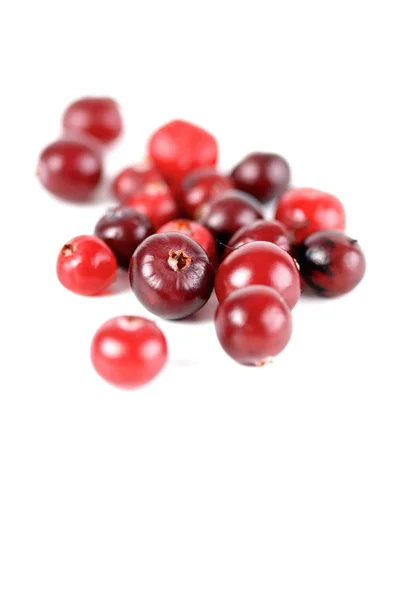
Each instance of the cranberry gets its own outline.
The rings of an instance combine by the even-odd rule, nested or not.
[[[242,227],[249,225],[258,219],[262,219],[263,215],[252,197],[242,192],[235,190],[224,192],[222,195],[203,206],[201,213],[200,222],[209,229],[220,244],[226,245],[232,236]]]
[[[117,272],[117,264],[115,256],[108,246],[100,239],[95,236],[82,235],[72,239],[62,247],[57,260],[57,276],[62,285],[71,291],[83,295],[93,295],[98,294],[105,290],[115,279]]]
[[[157,229],[167,222],[180,216],[178,205],[171,192],[167,184],[162,181],[157,183],[150,183],[145,185],[124,204],[146,215],[150,221],[154,229]]]
[[[208,229],[195,221],[193,221],[186,219],[179,219],[170,221],[158,229],[157,233],[179,232],[189,237],[198,243],[206,252],[214,265],[217,263],[217,251],[215,239]]]
[[[366,267],[365,257],[357,241],[338,231],[320,231],[309,236],[295,248],[295,255],[300,267],[300,272],[307,285],[320,295],[330,297],[346,293],[354,289],[363,278]]]
[[[91,359],[94,367],[98,374],[108,382],[114,385],[127,388],[135,388],[149,382],[161,371],[167,359],[168,352],[166,339],[155,323],[145,318],[132,316],[119,316],[106,321],[98,330],[93,339],[91,347]]]
[[[77,100],[68,106],[63,116],[63,126],[66,131],[82,132],[91,135],[104,143],[108,143],[115,140],[120,134],[122,129],[122,122],[120,112],[117,104],[113,99],[101,97],[87,97]]]
[[[283,224],[278,221],[272,221],[258,220],[247,226],[246,226],[238,230],[229,241],[228,247],[225,248],[224,255],[225,257],[231,252],[244,244],[254,241],[267,241],[275,244],[279,246],[284,250],[288,252],[291,250],[291,234]]]
[[[46,147],[40,155],[37,172],[38,177],[42,184],[52,193],[62,198],[77,201],[87,200],[101,179],[102,167],[99,155],[87,142],[71,140],[59,140]]]
[[[294,232],[296,242],[300,242],[312,233],[326,229],[331,229],[343,231],[345,228],[345,212],[342,204],[336,197],[324,192],[308,188],[287,190],[280,199],[277,208],[276,219],[285,224],[288,229]]]
[[[225,191],[234,188],[230,178],[221,174],[214,168],[199,168],[185,176],[182,182],[179,196],[182,210],[191,218],[196,218],[203,205]]]
[[[107,244],[113,252],[119,265],[124,268],[128,268],[130,260],[135,250],[140,243],[153,232],[151,224],[148,218],[143,214],[128,207],[111,209],[99,220],[95,228],[95,234]]]
[[[213,166],[217,163],[218,147],[215,138],[205,130],[191,123],[181,120],[175,120],[166,124],[153,133],[149,141],[149,155],[156,167],[168,184],[179,185],[183,177],[188,173],[198,167]]]
[[[217,272],[215,283],[215,289],[218,300],[222,302],[234,290],[253,285],[263,285],[272,287],[282,296],[290,308],[294,307],[300,297],[301,289],[299,271],[292,257],[278,246],[272,243],[259,241],[245,244],[227,256],[221,264]]]
[[[146,239],[137,249],[132,258],[129,270],[129,277],[132,288],[138,298],[147,309],[160,316],[170,319],[181,319],[194,313],[202,307],[208,300],[213,289],[214,279],[214,268],[207,254],[199,244],[185,235],[173,232],[153,235]]]
[[[115,178],[112,184],[112,191],[116,198],[122,203],[127,202],[135,194],[140,191],[143,186],[150,183],[157,183],[162,182],[161,176],[154,166],[148,163],[144,163],[129,167],[128,167],[121,171]]]
[[[242,364],[260,366],[264,364],[268,358],[275,356],[283,350],[289,341],[292,331],[292,319],[290,310],[281,296],[272,288],[259,285],[251,285],[251,286],[235,291],[218,306],[215,317],[215,325],[218,338],[224,350],[235,360]]]
[[[269,201],[284,191],[288,186],[290,179],[290,169],[288,164],[284,158],[276,154],[256,152],[248,155],[232,170],[231,176],[234,182],[236,188],[248,193],[252,195],[260,201],[265,202]]]

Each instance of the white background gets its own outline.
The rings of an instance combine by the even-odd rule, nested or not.
[[[2,600],[298,600],[398,600],[400,596],[400,488],[399,328],[398,281],[400,96],[398,91],[400,46],[395,1],[191,2],[164,1],[100,2],[46,0],[7,3],[1,10],[2,79],[0,144],[2,155],[1,289],[0,504],[0,596]],[[171,118],[187,118],[211,130],[220,140],[222,168],[228,169],[249,150],[280,151],[292,164],[294,184],[316,187],[338,195],[347,209],[349,234],[358,239],[367,256],[368,272],[362,284],[352,295],[331,301],[302,299],[294,311],[294,335],[286,351],[263,370],[241,367],[229,359],[218,346],[208,308],[199,318],[179,323],[159,322],[168,339],[171,359],[160,377],[143,390],[126,393],[110,387],[96,376],[89,361],[89,346],[95,330],[106,319],[119,314],[147,314],[129,290],[98,298],[78,298],[61,287],[54,274],[58,248],[72,236],[91,232],[107,205],[107,192],[93,206],[75,207],[50,197],[35,180],[34,173],[39,150],[58,135],[61,112],[70,101],[85,94],[105,94],[118,98],[126,121],[126,136],[107,156],[108,175],[143,156],[147,135]]]

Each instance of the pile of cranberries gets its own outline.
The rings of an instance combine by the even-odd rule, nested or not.
[[[125,269],[133,292],[148,311],[165,319],[184,319],[204,306],[214,289],[219,302],[215,317],[216,334],[223,349],[237,362],[247,365],[262,365],[285,348],[292,333],[292,310],[299,299],[302,288],[327,297],[348,293],[362,280],[365,270],[365,258],[357,242],[345,234],[345,213],[342,203],[334,196],[314,189],[290,187],[290,167],[280,155],[260,152],[250,153],[227,174],[217,170],[218,148],[216,139],[204,129],[182,120],[175,120],[161,127],[149,138],[145,162],[124,168],[113,180],[111,191],[118,203],[98,221],[92,234],[75,236],[61,248],[57,261],[57,278],[69,291],[88,296],[102,293],[116,278],[118,268]],[[119,106],[112,99],[87,97],[72,103],[63,114],[63,137],[46,147],[40,155],[37,173],[42,184],[56,196],[77,202],[85,202],[94,197],[102,177],[104,147],[117,139],[123,130]],[[131,388],[145,384],[159,373],[167,360],[167,341],[155,322],[139,316],[117,316],[103,324],[92,339],[91,360],[99,375],[112,384]],[[274,200],[276,204],[275,220],[266,221],[263,217],[263,204]]]

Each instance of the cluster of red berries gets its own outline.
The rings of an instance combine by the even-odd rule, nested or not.
[[[182,319],[198,311],[208,300],[214,288],[219,302],[215,317],[216,334],[223,348],[235,360],[246,365],[260,365],[283,350],[289,341],[292,330],[291,310],[300,298],[301,283],[322,296],[333,296],[350,291],[359,283],[365,273],[365,258],[357,242],[345,235],[345,211],[337,197],[312,189],[289,188],[290,172],[288,163],[279,155],[267,153],[250,153],[227,176],[217,171],[218,147],[215,138],[204,130],[188,122],[177,120],[160,127],[148,141],[147,163],[125,168],[113,181],[112,190],[121,205],[108,211],[95,226],[94,234],[75,237],[62,247],[57,260],[57,277],[68,290],[85,295],[99,294],[115,280],[118,266],[129,271],[130,284],[138,299],[150,312],[167,319]],[[75,201],[89,200],[101,179],[102,161],[99,145],[113,141],[121,134],[122,122],[118,107],[112,99],[84,98],[69,106],[63,117],[65,137],[46,147],[39,158],[38,175],[45,188],[58,196]],[[92,342],[91,355],[94,368],[104,379],[119,386],[134,387],[148,382],[162,369],[167,357],[167,345],[164,335],[153,321],[137,316],[120,316],[107,321],[97,332]],[[278,198],[275,221],[263,220],[262,204]]]

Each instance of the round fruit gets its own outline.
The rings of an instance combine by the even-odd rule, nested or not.
[[[225,258],[218,269],[215,282],[215,292],[220,303],[234,291],[252,285],[265,285],[273,288],[282,296],[290,308],[294,307],[300,297],[301,289],[299,271],[292,257],[285,251],[275,244],[268,242],[251,242],[240,247]]]
[[[155,230],[162,226],[166,222],[179,217],[179,210],[178,205],[171,192],[167,184],[163,182],[151,183],[145,185],[135,194],[124,204],[146,215],[150,221]]]
[[[256,152],[248,155],[232,170],[231,176],[234,182],[235,187],[250,194],[262,202],[266,202],[281,194],[288,186],[290,179],[290,169],[288,164],[284,158],[276,154]]]
[[[158,229],[157,233],[178,232],[188,236],[202,246],[210,258],[214,265],[217,263],[217,251],[215,239],[208,229],[199,223],[186,219],[178,219],[168,222]]]
[[[109,209],[104,216],[99,220],[95,228],[95,235],[101,239],[107,244],[114,254],[119,265],[124,268],[128,268],[133,253],[139,244],[146,238],[153,233],[153,229],[149,220],[145,215],[135,210],[128,207]]]
[[[292,319],[290,310],[284,300],[274,289],[265,286],[253,285],[233,292],[218,308],[215,317],[216,332],[221,345],[228,355],[238,362],[247,365],[262,366],[268,358],[278,355],[284,349],[290,338],[292,331]]]
[[[96,138],[104,143],[108,143],[118,138],[122,129],[122,121],[119,109],[117,104],[113,99],[101,97],[86,97],[78,100],[69,105],[63,116],[63,125],[65,130],[88,134]]]
[[[106,321],[98,330],[93,339],[91,347],[91,358],[93,366],[99,375],[108,382],[114,385],[126,388],[135,388],[149,382],[161,371],[167,359],[167,343],[163,334],[154,322],[142,317],[130,316],[120,316]]]
[[[152,183],[158,183],[162,182],[161,176],[155,168],[155,167],[148,163],[144,163],[129,167],[128,167],[121,171],[115,178],[112,184],[112,191],[116,198],[122,203],[127,202],[146,185]]]
[[[202,247],[195,241],[183,234],[174,232],[153,235],[146,239],[136,250],[132,258],[129,270],[129,277],[132,288],[138,298],[147,309],[160,316],[170,319],[181,319],[194,313],[202,307],[208,300],[213,289],[214,279],[214,268],[210,259]]]
[[[40,155],[37,171],[37,175],[43,186],[55,195],[67,200],[82,201],[87,200],[100,181],[102,173],[102,167],[100,157],[93,147],[85,142],[73,140],[59,140],[46,147]]]
[[[181,183],[180,200],[182,211],[191,218],[196,218],[205,204],[225,191],[234,188],[230,178],[221,174],[214,168],[199,168],[185,176]]]
[[[84,235],[73,238],[66,244],[62,248],[59,253],[57,261],[57,276],[62,285],[71,291],[78,294],[90,296],[98,294],[105,290],[115,279],[117,274],[117,262],[113,253],[107,245],[100,239],[95,236]]]
[[[313,232],[328,229],[343,231],[345,228],[345,213],[342,203],[334,196],[317,190],[306,188],[299,189],[292,189],[285,192],[280,199],[277,206],[276,219],[282,222],[287,228],[293,232],[297,243],[300,242]]]
[[[258,220],[247,226],[246,226],[238,230],[229,241],[228,245],[225,249],[224,256],[227,256],[231,252],[244,244],[254,241],[267,241],[275,244],[279,246],[284,250],[288,252],[291,250],[291,234],[283,224],[278,221],[272,221]]]

